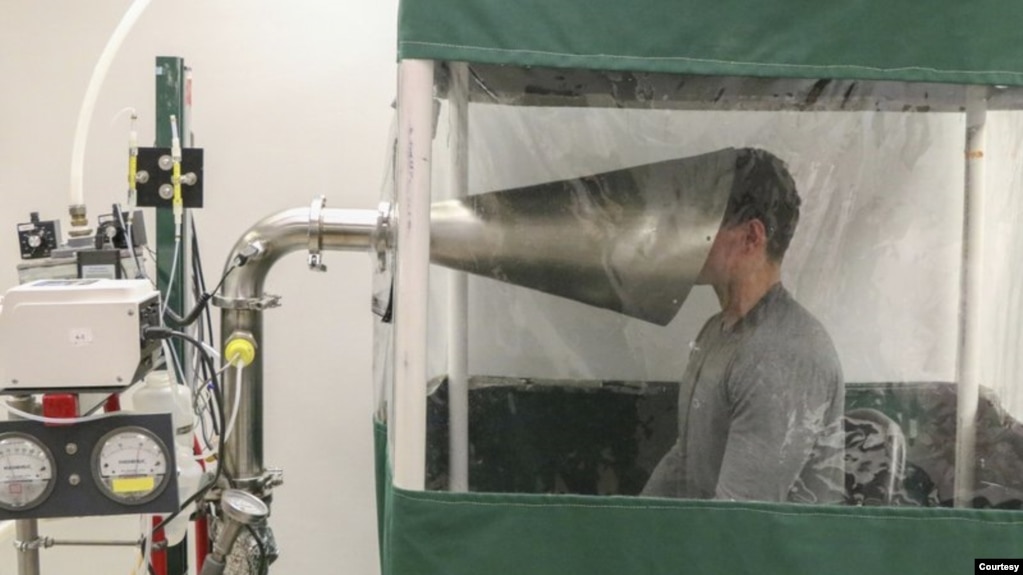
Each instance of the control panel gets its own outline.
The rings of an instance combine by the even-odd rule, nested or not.
[[[118,414],[69,425],[50,425],[34,421],[0,421],[0,520],[56,517],[175,512],[179,506],[171,414]]]
[[[143,329],[160,324],[160,295],[147,280],[82,279],[78,280],[42,280],[9,289],[0,306],[0,392],[19,393],[96,390],[115,391],[128,386],[141,378],[153,368],[153,354],[159,350],[159,342],[143,339]]]
[[[41,221],[37,212],[31,212],[30,217],[30,222],[18,224],[17,229],[21,258],[26,260],[39,259],[50,257],[52,251],[59,247],[61,239],[60,220],[53,220]]]

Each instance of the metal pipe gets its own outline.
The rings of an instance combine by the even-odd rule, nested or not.
[[[20,519],[15,521],[15,539],[17,551],[18,575],[40,575],[39,536],[37,519]],[[25,412],[32,412],[34,407],[34,398],[30,395],[12,397],[7,403],[16,409]],[[20,419],[12,413],[8,416],[12,419]]]
[[[983,199],[985,183],[984,163],[985,135],[988,90],[987,86],[970,86],[967,91],[966,123],[964,224],[962,246],[962,271],[958,371],[956,452],[955,457],[954,501],[955,507],[970,507],[975,493],[976,447],[976,431],[981,369],[979,337],[981,333],[979,303],[981,298],[983,222]]]
[[[468,492],[469,426],[468,343],[468,273],[452,270],[448,296],[449,310],[448,349],[449,445],[449,490],[455,492]],[[449,114],[451,159],[450,186],[453,198],[461,199],[469,196],[469,172],[468,151],[469,117],[468,113],[469,69],[467,63],[450,63]]]
[[[397,256],[395,278],[394,314],[396,319],[394,335],[394,380],[393,417],[388,428],[392,434],[394,482],[397,487],[409,490],[422,490],[425,484],[427,371],[426,367],[428,287],[431,240],[430,232],[432,147],[434,120],[434,61],[407,59],[399,64],[398,89],[398,132],[396,195],[397,224],[396,231]]]
[[[69,540],[58,540],[46,537],[43,546],[46,548],[57,546],[78,546],[101,547],[140,547],[140,541],[121,541],[109,540],[105,541]]]
[[[237,332],[247,333],[261,346],[252,364],[243,369],[240,397],[235,398],[235,386],[224,386],[223,393],[226,406],[232,406],[236,400],[240,402],[235,426],[239,430],[226,441],[224,459],[225,470],[241,487],[262,481],[265,470],[263,462],[263,359],[266,353],[263,331],[262,310],[276,305],[276,299],[266,298],[263,290],[266,277],[275,263],[286,254],[308,248],[312,239],[322,250],[343,251],[367,251],[373,243],[378,224],[378,211],[362,210],[300,208],[286,210],[268,217],[254,225],[236,243],[227,263],[229,269],[242,258],[245,263],[228,274],[220,295],[214,299],[215,305],[222,308],[221,322],[222,346]]]

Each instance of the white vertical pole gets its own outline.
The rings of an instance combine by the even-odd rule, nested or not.
[[[975,492],[976,446],[976,428],[981,370],[979,337],[982,265],[983,218],[985,128],[988,90],[987,86],[972,86],[967,89],[965,187],[962,276],[960,319],[960,354],[958,362],[957,420],[954,496],[955,507],[969,507]]]
[[[449,311],[448,341],[449,449],[449,490],[457,492],[468,491],[469,424],[468,348],[468,275],[463,272],[451,271],[451,282],[448,295]],[[469,124],[468,111],[469,69],[467,63],[452,63],[450,67],[450,85],[448,97],[450,122],[451,161],[450,184],[453,198],[468,197],[468,138]]]
[[[395,485],[402,489],[423,490],[425,481],[426,396],[427,392],[426,369],[427,308],[429,275],[431,164],[434,114],[433,107],[434,65],[432,61],[416,60],[403,60],[399,65],[397,181],[396,218],[395,339],[394,418],[390,423],[393,436],[393,468]]]

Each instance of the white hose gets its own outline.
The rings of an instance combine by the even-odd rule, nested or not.
[[[17,409],[6,403],[3,403],[4,408],[11,414],[23,419],[47,424],[60,425],[65,425],[81,423],[102,419],[118,415],[118,412],[104,413],[83,417],[54,418],[41,416]]]
[[[235,388],[234,401],[225,433],[225,442],[228,440],[234,428],[240,408],[242,387],[244,364],[240,360],[237,366],[237,375]]]
[[[180,235],[176,237],[170,274],[165,292],[166,296],[163,307],[161,311],[161,323],[169,305],[175,278],[177,274],[177,265],[180,258],[181,238],[180,240]]]
[[[110,67],[124,40],[151,0],[135,0],[126,12],[111,36],[94,68],[78,117],[73,147],[71,169],[70,205],[84,205],[84,160],[87,139],[95,104]]]

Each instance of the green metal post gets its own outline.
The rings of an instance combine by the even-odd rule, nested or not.
[[[183,137],[186,133],[184,124],[185,94],[185,68],[183,59],[174,57],[157,57],[156,62],[156,147],[171,147],[171,137],[170,116],[176,116],[178,123],[178,132]],[[173,266],[175,227],[171,208],[157,208],[157,265],[158,287],[169,307],[180,314],[183,310],[184,300],[183,279],[185,275],[179,260],[170,294],[166,292]]]
[[[172,136],[170,121],[171,116],[176,116],[179,135],[184,145],[190,127],[186,123],[186,84],[184,59],[175,57],[156,57],[156,147],[170,147]],[[184,313],[184,300],[186,271],[183,264],[187,259],[183,253],[190,247],[182,244],[177,267],[173,265],[175,249],[175,227],[172,208],[157,208],[156,227],[157,277],[158,287],[169,307],[180,315]],[[188,550],[187,539],[179,545],[167,549],[167,575],[184,575],[188,573]],[[180,364],[185,365],[181,347],[175,344],[174,351]],[[173,282],[170,277],[175,268]],[[169,283],[171,288],[168,294]]]

